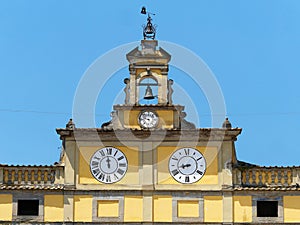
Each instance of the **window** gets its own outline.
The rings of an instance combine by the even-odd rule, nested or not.
[[[38,216],[39,214],[39,200],[18,200],[17,215],[20,216]]]
[[[278,217],[278,201],[257,201],[257,217]]]

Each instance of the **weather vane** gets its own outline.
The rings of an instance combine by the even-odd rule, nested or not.
[[[153,25],[151,21],[152,21],[151,15],[155,15],[154,13],[148,12],[147,12],[145,7],[142,7],[141,14],[148,14],[147,23],[146,25],[143,25],[143,32],[144,40],[147,39],[153,39],[153,40],[155,39],[156,31],[156,25]]]

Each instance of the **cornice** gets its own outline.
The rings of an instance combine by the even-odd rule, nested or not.
[[[56,130],[62,140],[67,138],[77,140],[91,140],[112,141],[144,141],[142,140],[151,141],[163,140],[166,141],[231,141],[235,141],[242,130],[241,128],[226,129],[218,128],[206,128],[186,130],[172,129],[164,129],[150,130],[134,129],[110,130],[98,128],[80,128],[70,129],[58,128]]]

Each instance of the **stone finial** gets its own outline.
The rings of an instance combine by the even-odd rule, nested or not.
[[[72,129],[76,128],[75,127],[75,124],[72,119],[72,117],[66,125],[66,128],[71,130]]]
[[[222,128],[229,129],[233,128],[232,127],[232,126],[228,118],[226,118],[222,125]]]

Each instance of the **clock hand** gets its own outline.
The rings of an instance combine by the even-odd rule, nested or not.
[[[190,167],[192,165],[190,164],[182,164],[180,167],[183,169],[185,169],[185,167]]]
[[[107,163],[107,167],[110,168],[110,161],[111,161],[108,156],[106,161]]]

